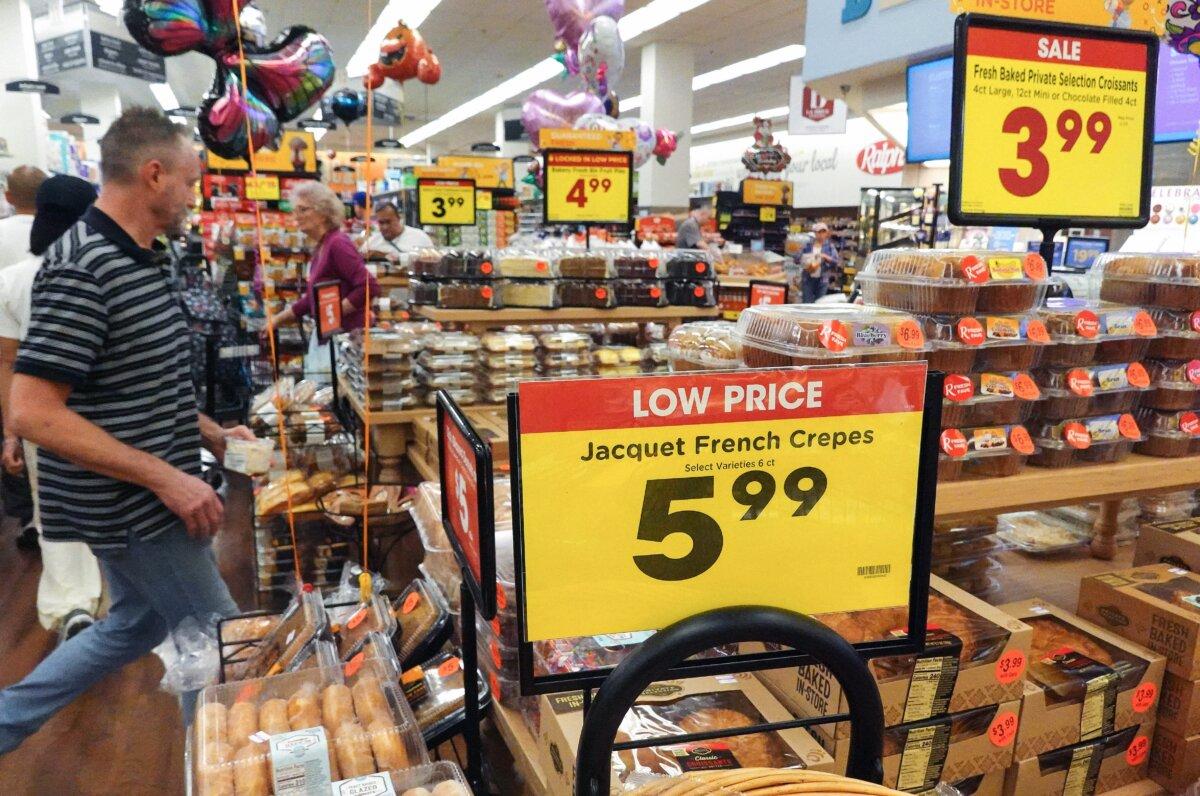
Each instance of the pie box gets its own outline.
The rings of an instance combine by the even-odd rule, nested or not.
[[[1154,564],[1165,564],[1195,572],[1200,572],[1200,518],[1189,518],[1180,520],[1148,522],[1142,524],[1137,538],[1133,562],[1134,566],[1140,566]]]
[[[634,737],[683,734],[681,729],[672,729],[672,708],[679,705],[695,705],[698,710],[711,714],[735,710],[749,716],[752,723],[789,721],[794,717],[749,673],[661,681],[651,684],[637,701],[634,707],[660,713],[662,717],[651,722],[653,730],[646,734],[628,733]],[[575,785],[575,761],[584,720],[582,691],[538,696],[541,720],[538,738],[543,769],[549,781],[549,792],[557,794],[573,794]],[[679,745],[671,745],[613,753],[613,782],[617,782],[627,770],[627,763],[637,751],[643,753],[638,760],[652,756],[692,770],[708,770],[742,767],[730,749],[723,748],[720,739]],[[792,764],[787,766],[780,762],[776,767],[799,767],[821,771],[833,771],[834,761],[808,731],[799,728],[773,731],[771,742]],[[630,731],[631,711],[622,722],[622,731]]]
[[[1200,577],[1184,569],[1164,564],[1156,564],[1086,577],[1081,582],[1078,610],[1079,615],[1165,656],[1167,660],[1167,671],[1189,681],[1200,678]]]
[[[1013,762],[1014,741],[1019,729],[1021,703],[1019,699],[1000,704],[975,708],[935,719],[889,727],[884,730],[883,785],[894,789],[920,793],[932,789],[937,782],[956,782],[1007,769]],[[846,773],[851,740],[847,737],[833,738],[826,725],[813,726],[814,736],[835,760],[835,773]],[[838,735],[849,722],[841,722],[837,729]]]
[[[1149,763],[1149,777],[1171,793],[1182,793],[1200,778],[1200,735],[1184,737],[1164,728],[1159,727],[1154,734]]]
[[[1200,681],[1187,680],[1168,673],[1164,675],[1159,701],[1157,725],[1161,729],[1182,737],[1200,735]]]
[[[934,575],[931,579],[931,596],[964,610],[975,651],[965,663],[958,656],[961,641],[949,633],[928,632],[926,650],[915,666],[913,656],[900,656],[874,660],[869,665],[879,688],[887,727],[984,706],[1021,699],[1023,678],[1033,632],[1027,625]],[[848,705],[837,682],[823,666],[815,665],[755,672],[779,700],[798,717],[828,715],[848,711]],[[742,644],[742,653],[763,651],[764,645]],[[838,724],[839,738],[849,738],[849,725]],[[897,630],[904,626],[906,607],[896,620]],[[875,641],[881,638],[851,639],[851,641]],[[937,624],[935,615],[929,625]]]
[[[1037,599],[1003,605],[1001,609],[1032,627],[1035,641],[1041,633],[1075,634],[1084,638],[1071,646],[1071,639],[1049,640],[1056,648],[1042,652],[1046,657],[1038,659],[1038,645],[1033,643],[1027,667],[1020,728],[1015,746],[1015,759],[1022,760],[1088,739],[1141,724],[1155,715],[1165,667],[1165,658],[1050,604]],[[1109,663],[1095,660],[1099,655],[1108,655]]]
[[[1008,771],[1004,796],[1062,796],[1066,794],[1107,794],[1113,790],[1138,783],[1147,777],[1152,747],[1156,744],[1153,717],[1149,717],[1143,724],[1116,731],[1092,740],[1070,745],[1029,758],[1017,760]]]
[[[997,770],[975,775],[949,783],[961,796],[1003,796],[1003,792],[1006,775],[1006,770]]]

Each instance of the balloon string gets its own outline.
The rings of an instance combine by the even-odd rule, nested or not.
[[[364,572],[369,573],[368,559],[370,514],[371,414],[370,377],[368,363],[371,341],[371,290],[370,273],[366,278],[363,314],[364,321],[363,334],[362,367],[364,384],[363,419],[364,433],[364,481],[366,494],[363,503],[362,526],[362,563]],[[373,89],[367,86],[366,150],[365,171],[366,175],[365,206],[365,232],[369,240],[373,213],[372,146],[373,140]],[[373,22],[372,0],[367,1],[367,26],[369,30]],[[370,594],[363,594],[364,602]]]
[[[261,210],[259,202],[254,201],[256,251],[258,255],[258,267],[263,270],[264,290],[264,305],[268,328],[272,332],[267,335],[275,381],[277,426],[284,469],[284,484],[289,532],[292,545],[294,569],[298,588],[303,584],[295,523],[292,488],[287,474],[289,458],[284,411],[278,398],[279,382],[277,351],[274,327],[274,315],[270,302],[265,295],[267,250],[263,242]],[[240,0],[231,0],[231,4],[238,47],[240,73],[242,86],[242,99],[246,109],[245,120],[249,169],[251,178],[257,178],[255,151],[251,125],[246,62],[240,20]]]

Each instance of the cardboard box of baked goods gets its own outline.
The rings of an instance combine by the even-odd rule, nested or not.
[[[1015,762],[1009,770],[1005,786],[1005,796],[1061,796],[1068,793],[1090,793],[1101,794],[1140,782],[1147,777],[1153,734],[1153,719],[1149,719],[1145,724],[1120,730],[1105,736],[1058,749]]]
[[[1081,581],[1078,614],[1113,632],[1165,656],[1167,660],[1167,671],[1187,680],[1200,679],[1200,576],[1170,565],[1156,564],[1087,577]]]
[[[884,785],[899,790],[922,792],[931,788],[938,782],[957,782],[1006,769],[1012,764],[1014,745],[1020,722],[1020,699],[1002,704],[975,708],[939,718],[886,728],[884,734]],[[835,738],[828,724],[813,727],[813,735],[835,759],[835,773],[844,773],[848,762],[850,741],[848,737],[848,722],[841,722],[836,731],[839,737]]]
[[[1155,716],[1165,665],[1164,657],[1042,600],[1031,600],[1005,605],[1000,608],[1031,627],[1033,631],[1015,758],[1021,760],[1140,724]]]
[[[1162,563],[1200,573],[1200,518],[1190,518],[1182,520],[1142,523],[1137,540],[1133,564],[1137,566]]]
[[[1004,785],[1006,776],[1006,769],[1002,769],[976,775],[948,783],[964,796],[1003,796]]]
[[[1171,793],[1181,793],[1200,778],[1200,735],[1185,737],[1159,727],[1154,734],[1149,763],[1149,776],[1156,782]]]
[[[882,658],[869,663],[883,702],[886,727],[1019,699],[1032,635],[1028,625],[939,578],[932,577],[926,649],[922,655]],[[836,681],[826,667],[814,666],[763,671],[756,673],[779,700],[797,716],[833,715],[849,708]],[[907,608],[818,617],[853,642],[884,639],[906,627]],[[747,644],[743,652],[763,651],[765,645]],[[839,724],[841,737],[848,737],[848,727]]]
[[[1184,737],[1200,734],[1200,681],[1186,680],[1168,672],[1164,676],[1159,702],[1157,727]]]
[[[686,734],[792,720],[791,716],[751,674],[746,673],[657,682],[647,689],[621,724],[618,740]],[[833,760],[806,730],[790,729],[699,742],[659,746],[613,753],[613,781],[618,781],[632,771],[667,774],[689,771],[749,767],[804,768],[827,771],[833,769]],[[545,771],[553,793],[571,794],[574,787],[574,766],[583,720],[581,691],[539,696],[541,721],[539,739]]]

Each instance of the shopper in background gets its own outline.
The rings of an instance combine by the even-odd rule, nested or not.
[[[190,616],[203,620],[237,611],[217,568],[211,538],[223,528],[223,505],[211,487],[199,477],[201,443],[222,458],[227,437],[254,439],[247,428],[225,430],[198,413],[190,370],[190,340],[176,284],[156,236],[181,233],[192,205],[201,168],[188,131],[153,109],[133,108],[119,116],[100,141],[102,186],[100,197],[77,224],[49,248],[33,285],[31,324],[18,354],[11,394],[13,433],[38,445],[40,513],[46,539],[87,542],[98,559],[112,599],[108,615],[59,646],[22,681],[0,691],[0,754],[14,749],[50,717],[99,680],[154,649],[180,621]]]
[[[704,240],[702,225],[708,222],[712,215],[711,204],[705,203],[692,208],[687,217],[678,227],[676,237],[676,247],[682,249],[694,249],[702,246]]]
[[[0,270],[0,410],[6,420],[11,417],[9,396],[19,342],[25,337],[30,323],[32,286],[46,250],[79,220],[96,199],[96,190],[89,182],[72,176],[56,175],[44,181],[36,193],[37,210],[28,244],[31,256],[11,267]],[[78,541],[42,541],[42,572],[38,583],[37,606],[39,621],[48,630],[58,630],[61,640],[69,639],[93,623],[101,599],[101,579],[96,559],[86,544]],[[41,526],[38,508],[36,446],[20,439],[5,422],[2,459],[6,473],[17,474],[27,470],[32,493],[34,525],[40,535]]]
[[[348,236],[342,230],[343,205],[335,193],[326,185],[313,181],[300,182],[293,190],[291,200],[295,221],[314,246],[305,294],[291,306],[274,317],[274,326],[294,323],[316,310],[315,285],[335,281],[340,285],[342,300],[342,330],[362,329],[366,320],[366,294],[369,286],[371,296],[379,296],[379,284],[367,270],[363,259]]]
[[[433,246],[432,239],[424,230],[406,225],[401,210],[395,203],[382,203],[376,208],[375,219],[377,228],[370,236],[361,248],[366,259],[375,259],[397,261],[402,253]]]
[[[825,296],[828,289],[829,274],[839,261],[839,255],[831,239],[828,225],[819,222],[813,226],[814,239],[805,248],[800,256],[802,297],[803,303],[813,303]]]
[[[39,186],[46,180],[46,174],[36,167],[25,165],[16,168],[8,175],[5,197],[14,210],[13,215],[0,220],[0,268],[6,268],[25,259],[29,254],[30,232],[36,210],[36,197]]]
[[[357,241],[364,241],[371,230],[370,220],[367,211],[367,196],[365,191],[358,191],[353,194],[352,199],[353,216],[345,221],[348,231]]]

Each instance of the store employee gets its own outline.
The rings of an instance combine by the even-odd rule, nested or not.
[[[398,206],[391,203],[385,203],[378,206],[375,216],[377,228],[360,247],[366,259],[379,260],[383,259],[397,261],[402,253],[434,245],[431,239],[422,229],[407,226]]]

